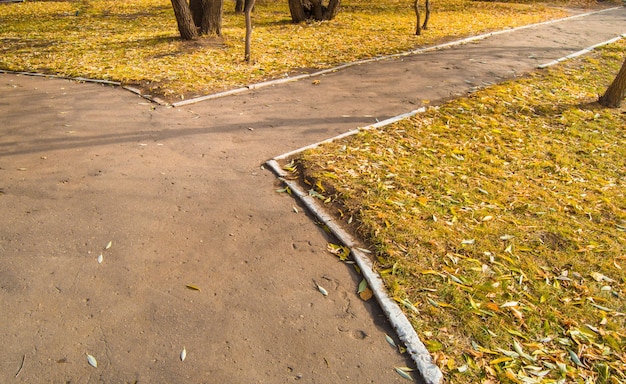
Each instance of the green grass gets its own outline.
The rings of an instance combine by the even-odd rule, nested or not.
[[[351,226],[376,249],[378,268],[392,296],[401,304],[449,382],[576,382],[625,383],[626,375],[626,110],[602,109],[594,102],[619,70],[626,50],[624,40],[584,59],[516,81],[498,85],[434,108],[413,118],[326,145],[305,153],[296,161],[309,186],[320,183],[336,208],[337,217]]]
[[[304,70],[324,68],[355,60],[404,51],[449,39],[566,16],[563,10],[540,3],[519,4],[462,0],[447,0],[434,3],[430,30],[420,37],[414,36],[415,18],[410,2],[395,0],[376,2],[361,0],[345,0],[338,16],[334,21],[295,25],[291,23],[286,1],[261,0],[257,4],[253,18],[255,27],[252,44],[254,64],[248,65],[243,60],[244,21],[242,15],[234,14],[232,3],[226,3],[222,38],[206,37],[193,42],[179,41],[171,4],[166,0],[132,0],[125,2],[109,0],[83,0],[12,3],[0,5],[0,69],[49,73],[72,77],[83,77],[112,80],[139,87],[170,100],[208,93],[280,77]]]

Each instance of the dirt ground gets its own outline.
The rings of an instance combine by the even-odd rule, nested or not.
[[[412,364],[385,341],[385,333],[396,338],[374,301],[362,302],[355,293],[360,276],[325,250],[330,239],[289,195],[276,193],[279,183],[261,164],[270,157],[417,108],[427,99],[432,103],[527,72],[539,65],[626,32],[626,12],[624,8],[491,37],[479,42],[405,58],[360,65],[322,77],[316,86],[309,79],[179,108],[160,107],[119,88],[54,79],[0,74],[0,303],[2,310],[0,364],[0,383],[289,383],[406,382],[392,367]],[[88,365],[87,354],[96,358],[98,368]],[[330,293],[325,297],[315,288],[318,283]],[[188,355],[183,362],[179,356],[184,347]]]

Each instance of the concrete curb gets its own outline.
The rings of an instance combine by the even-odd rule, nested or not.
[[[93,79],[81,77],[69,77],[57,75],[47,74],[34,72],[18,71],[4,70],[0,69],[0,73],[22,75],[27,76],[40,77],[44,77],[48,78],[70,80],[80,82],[87,82],[113,86],[121,86],[120,82],[104,80],[97,79]]]
[[[287,175],[275,160],[269,160],[267,164],[293,192],[294,196],[300,200],[319,220],[323,222],[338,239],[346,246],[350,248],[355,261],[382,309],[400,339],[406,347],[420,374],[427,384],[438,384],[443,382],[443,375],[441,371],[432,361],[430,354],[409,321],[396,302],[388,296],[382,280],[378,273],[373,270],[373,265],[367,254],[359,248],[359,243],[348,233],[329,215],[324,211],[317,199],[311,196],[295,181],[286,179]]]
[[[443,382],[443,375],[440,369],[434,364],[428,351],[410,322],[396,302],[388,296],[381,277],[373,268],[373,263],[355,238],[342,228],[341,223],[336,221],[333,217],[326,213],[319,200],[311,196],[298,182],[288,179],[289,174],[282,169],[278,161],[286,159],[305,150],[315,148],[324,143],[330,142],[356,134],[361,131],[382,127],[426,111],[425,107],[361,128],[350,131],[327,140],[322,141],[279,156],[266,162],[267,166],[290,188],[294,195],[298,199],[322,222],[327,226],[330,230],[345,246],[349,247],[356,263],[359,267],[362,273],[378,302],[397,334],[400,340],[404,343],[422,378],[428,384],[438,384]]]
[[[42,77],[54,79],[59,79],[80,82],[92,83],[118,87],[136,94],[145,99],[163,106],[168,106],[169,104],[160,98],[149,95],[142,94],[139,89],[124,85],[120,82],[80,77],[72,77],[32,72],[19,71],[1,70],[0,68],[0,73],[9,74],[37,77]]]
[[[549,62],[544,64],[538,65],[537,68],[542,69],[558,64],[562,62],[591,52],[595,49],[618,41],[622,39],[622,38],[626,38],[626,34],[621,34],[621,35],[603,42],[596,44],[579,51],[575,52],[571,54]]]
[[[333,142],[334,141],[357,134],[358,132],[382,127],[403,119],[411,117],[419,113],[424,113],[427,108],[423,107],[416,110],[411,111],[367,126],[358,128],[319,142],[282,154],[271,159],[277,161],[286,159],[306,150],[315,148],[325,143]]]

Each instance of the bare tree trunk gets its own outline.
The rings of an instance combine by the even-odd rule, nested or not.
[[[202,0],[202,19],[200,25],[200,34],[214,34],[221,37],[222,18],[223,10],[223,0]]]
[[[192,40],[198,38],[198,33],[192,17],[190,9],[188,4],[186,0],[171,0],[177,22],[180,35],[183,40]]]
[[[246,30],[245,41],[245,60],[248,64],[251,59],[251,40],[252,30],[251,13],[254,6],[255,0],[245,0],[245,5],[244,10]]]
[[[323,5],[324,0],[288,0],[288,1],[293,23],[299,23],[308,20],[322,21],[327,20],[331,20],[335,18],[339,11],[340,4],[341,0],[329,0],[328,6]]]
[[[300,23],[306,20],[307,18],[303,5],[301,1],[302,0],[288,0],[289,7],[293,23]]]
[[[603,106],[610,108],[619,108],[623,99],[626,97],[626,58],[621,68],[616,77],[604,94],[604,95],[599,98],[599,103]]]
[[[420,15],[419,4],[419,0],[414,0],[414,9],[416,16],[416,21],[417,19],[416,26],[416,30],[415,35],[421,35],[421,28]]]
[[[311,13],[312,11],[312,17],[314,20],[319,21],[323,20],[323,12],[322,1],[320,0],[310,0],[311,4],[312,4],[312,8]]]
[[[189,0],[189,6],[193,19],[194,23],[196,27],[200,27],[202,22],[203,9],[202,4],[202,0]]]
[[[323,16],[324,20],[331,20],[335,18],[339,10],[340,2],[340,0],[330,0],[327,8],[325,11]]]
[[[244,9],[244,0],[236,0],[235,5],[235,12],[238,13],[243,13]]]
[[[430,17],[431,9],[430,4],[430,0],[426,0],[425,3],[425,9],[426,9],[425,13],[425,17],[422,27],[423,31],[424,30],[428,29],[428,24]]]

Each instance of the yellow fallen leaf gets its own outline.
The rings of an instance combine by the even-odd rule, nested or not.
[[[365,301],[366,301],[372,298],[373,294],[373,292],[369,287],[359,293],[360,298]]]
[[[493,302],[490,302],[485,304],[485,306],[490,310],[496,312],[500,311],[499,305]]]
[[[512,361],[513,359],[514,358],[504,356],[506,357],[501,357],[490,361],[489,364],[492,365],[500,364],[500,363]]]

